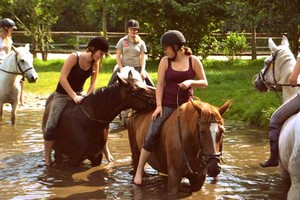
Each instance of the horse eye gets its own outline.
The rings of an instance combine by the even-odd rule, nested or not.
[[[20,62],[24,63],[26,61],[24,59],[20,59]]]

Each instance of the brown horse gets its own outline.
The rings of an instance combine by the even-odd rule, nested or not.
[[[103,131],[114,118],[123,110],[131,108],[137,111],[143,111],[153,109],[155,102],[155,90],[148,87],[140,81],[132,78],[131,73],[128,74],[128,79],[124,79],[117,76],[118,82],[110,86],[98,89],[98,90],[84,98],[81,104],[77,104],[72,101],[68,102],[61,116],[56,128],[56,136],[54,141],[55,161],[56,164],[62,164],[70,166],[76,166],[80,165],[82,161],[86,159],[90,160],[93,166],[101,165],[102,159],[102,151],[108,136],[104,135]],[[51,99],[48,99],[43,119],[43,130],[47,120],[51,103]]]
[[[151,155],[148,161],[149,165],[161,173],[168,174],[168,191],[173,194],[177,193],[181,180],[184,176],[188,178],[193,190],[200,190],[203,185],[206,178],[206,174],[215,178],[220,172],[221,168],[219,164],[222,151],[223,136],[224,130],[224,122],[222,116],[227,110],[232,102],[229,99],[223,106],[218,109],[210,104],[202,102],[199,100],[192,100],[182,105],[175,112],[171,114],[162,127],[159,141],[155,150]],[[143,114],[139,114],[130,119],[128,123],[128,131],[134,168],[136,170],[138,164],[140,153],[144,139],[150,126],[152,112],[148,112]]]

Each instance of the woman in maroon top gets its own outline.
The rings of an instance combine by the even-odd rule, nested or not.
[[[171,30],[164,33],[161,38],[161,46],[163,47],[166,56],[161,59],[158,69],[158,79],[156,89],[156,103],[157,107],[152,115],[152,121],[143,145],[136,173],[134,179],[134,183],[138,185],[142,184],[142,177],[144,166],[148,159],[151,153],[155,148],[161,127],[164,122],[177,107],[177,91],[178,93],[179,105],[180,105],[188,101],[193,95],[193,88],[205,88],[208,84],[204,70],[201,62],[197,56],[192,55],[190,48],[183,46],[185,39],[182,33],[176,30]],[[194,79],[196,75],[198,79]]]

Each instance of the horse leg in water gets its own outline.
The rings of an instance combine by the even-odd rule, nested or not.
[[[14,125],[16,121],[16,115],[17,109],[18,101],[15,101],[15,102],[11,104],[12,108],[11,115],[11,121],[12,125]]]
[[[197,191],[201,189],[204,184],[206,178],[206,174],[204,173],[200,174],[202,175],[195,174],[191,174],[187,176],[187,177],[189,181],[193,191]]]
[[[172,167],[168,169],[168,190],[169,194],[174,195],[178,192],[178,190],[181,180],[183,176],[180,171],[179,169],[179,171]]]
[[[0,125],[4,124],[3,123],[3,104],[1,101],[0,106]]]

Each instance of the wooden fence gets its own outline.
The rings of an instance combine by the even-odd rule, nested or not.
[[[54,42],[49,45],[48,52],[51,53],[69,53],[75,50],[83,50],[85,47],[89,39],[100,34],[99,32],[51,32],[52,36]],[[277,35],[265,33],[256,33],[256,45],[257,55],[269,55],[270,51],[268,45],[268,38],[272,38],[278,45],[280,42],[283,35]],[[24,31],[14,31],[13,34],[14,46],[20,46],[28,43],[32,44],[31,38],[28,36],[26,36]],[[115,46],[118,40],[126,34],[125,32],[107,32],[107,37],[111,45],[110,52],[113,53],[116,51]],[[215,33],[216,37],[220,41],[226,38],[230,33]],[[243,33],[246,37],[250,46],[251,43],[251,33]],[[248,51],[243,52],[242,55],[251,55],[251,48],[249,45]],[[143,36],[147,38],[147,33],[138,33]],[[222,55],[222,53],[218,53],[215,55]]]

